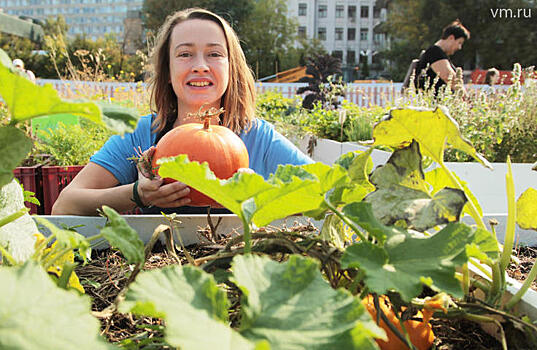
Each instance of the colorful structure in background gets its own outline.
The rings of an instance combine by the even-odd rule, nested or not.
[[[484,84],[486,74],[488,70],[475,69],[471,74],[471,82],[474,84]],[[512,71],[500,70],[499,69],[500,77],[497,84],[502,85],[512,85]],[[524,83],[525,74],[522,74],[520,81],[522,83]],[[537,74],[535,71],[533,74],[533,79],[537,79]]]

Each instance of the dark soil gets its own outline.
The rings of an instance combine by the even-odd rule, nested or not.
[[[514,252],[514,255],[518,257],[520,263],[511,263],[508,268],[507,272],[510,277],[520,282],[524,282],[534,263],[537,256],[537,248],[529,247],[522,247],[518,247]],[[533,281],[531,288],[537,291],[537,282]]]

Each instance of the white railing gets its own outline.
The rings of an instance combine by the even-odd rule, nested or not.
[[[348,83],[346,89],[346,94],[345,99],[362,107],[375,106],[385,106],[387,103],[392,102],[401,97],[400,90],[403,83]],[[66,80],[39,79],[36,82],[41,85],[51,84],[62,96],[77,95],[77,90],[82,88],[97,91],[112,98],[119,92],[127,92],[144,91],[148,86],[144,83],[108,82],[70,81]],[[286,98],[293,98],[296,94],[297,89],[307,85],[306,83],[258,83],[256,85],[258,93],[262,93],[271,90],[275,90],[279,92]],[[481,89],[485,85],[467,85],[467,88],[476,89]],[[496,86],[500,89],[504,89],[508,86]]]

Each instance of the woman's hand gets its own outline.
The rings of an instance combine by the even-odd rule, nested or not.
[[[191,200],[185,197],[190,193],[190,188],[185,184],[178,181],[167,184],[163,184],[164,182],[162,178],[153,174],[147,164],[151,164],[152,156],[156,148],[152,147],[142,154],[145,165],[139,162],[137,167],[138,169],[138,194],[143,204],[147,206],[155,206],[163,208],[172,208],[187,205]]]

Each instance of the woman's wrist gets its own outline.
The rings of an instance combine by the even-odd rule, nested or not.
[[[133,185],[131,201],[135,203],[137,208],[138,207],[141,208],[146,208],[150,206],[145,205],[142,200],[139,194],[138,187],[139,182],[136,180]]]

